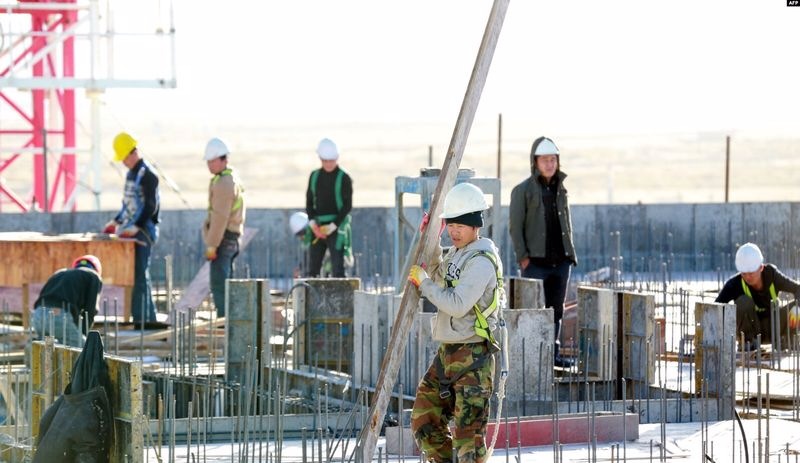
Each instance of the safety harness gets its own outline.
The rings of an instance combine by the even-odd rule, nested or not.
[[[439,398],[446,399],[452,395],[452,384],[456,382],[465,374],[480,368],[497,352],[501,352],[500,367],[500,377],[497,390],[498,404],[498,409],[496,417],[496,425],[499,430],[505,391],[505,382],[508,375],[507,329],[499,306],[500,292],[503,287],[504,281],[494,254],[484,250],[479,250],[465,260],[468,261],[475,257],[480,256],[486,257],[492,264],[495,270],[496,278],[496,284],[492,301],[486,309],[482,310],[477,303],[472,307],[476,318],[473,328],[476,335],[484,339],[488,347],[486,353],[474,360],[472,364],[462,369],[450,378],[445,377],[444,367],[438,354],[434,362],[439,382]],[[502,345],[498,344],[489,326],[488,318],[497,311],[498,324],[502,337]],[[487,459],[492,455],[498,433],[495,431],[491,445],[487,449]],[[446,287],[452,288],[457,286],[459,280],[445,280]]]
[[[351,218],[349,213],[338,226],[338,231],[336,245],[336,249],[343,250],[343,255],[347,258],[352,258],[351,235]],[[344,205],[342,194],[342,181],[345,174],[344,170],[340,166],[335,180],[334,191],[337,211],[341,211]],[[310,180],[310,186],[313,208],[317,210],[317,197],[316,192],[318,179],[322,169],[318,169],[312,172]],[[338,216],[338,214],[326,214],[315,217],[318,222],[333,222]],[[308,227],[303,240],[308,244],[312,242],[314,238],[313,234]]]
[[[768,309],[759,307],[755,305],[755,301],[750,291],[749,287],[746,283],[743,278],[740,280],[745,295],[753,299],[755,307],[755,312],[764,312]],[[773,303],[778,299],[774,284],[774,281],[769,287],[770,296]]]

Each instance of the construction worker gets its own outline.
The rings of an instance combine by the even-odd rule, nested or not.
[[[546,137],[539,137],[533,143],[530,156],[531,176],[512,189],[509,214],[509,229],[517,261],[523,277],[542,280],[546,306],[554,310],[554,364],[560,367],[571,367],[573,361],[560,355],[560,334],[566,294],[572,265],[578,265],[572,237],[572,227],[567,192],[564,186],[565,173],[560,170],[560,152],[553,140]]]
[[[773,342],[778,339],[773,337],[773,330],[779,329],[781,334],[786,332],[788,306],[778,307],[779,320],[773,323],[772,310],[773,304],[779,304],[778,293],[783,292],[793,293],[795,299],[794,304],[800,303],[800,283],[786,276],[774,264],[765,264],[761,251],[757,245],[748,242],[738,248],[735,257],[735,266],[739,273],[727,280],[714,302],[723,303],[734,301],[736,308],[736,328],[737,338],[743,333],[745,345],[739,346],[739,350],[754,350],[759,348],[757,341],[760,334],[762,343]]]
[[[345,277],[345,259],[352,259],[351,240],[351,223],[350,212],[352,208],[352,181],[349,175],[338,165],[339,153],[337,145],[331,139],[325,138],[318,143],[317,153],[323,167],[312,172],[309,179],[306,197],[306,212],[309,218],[309,225],[314,236],[309,249],[309,276],[319,277],[326,251],[329,253],[332,265],[332,277]]]
[[[202,227],[202,235],[205,246],[205,256],[210,262],[210,286],[218,317],[225,316],[225,280],[231,277],[233,270],[233,262],[239,252],[240,246],[239,240],[242,234],[245,219],[244,188],[233,168],[228,166],[229,151],[225,143],[218,138],[212,138],[206,145],[204,158],[210,172],[213,176],[209,185],[209,198],[208,215]]]
[[[47,280],[34,304],[35,309],[32,318],[32,324],[38,340],[49,335],[61,340],[63,344],[76,347],[81,347],[97,313],[98,296],[102,289],[102,266],[100,261],[95,255],[84,255],[75,259],[70,267],[58,270]]]
[[[502,264],[498,250],[492,240],[479,236],[484,221],[482,211],[488,208],[483,192],[471,183],[461,183],[452,188],[446,195],[441,216],[453,245],[443,256],[441,252],[429,266],[431,278],[420,264],[412,266],[408,278],[438,310],[431,322],[433,339],[441,343],[435,357],[419,384],[412,412],[411,425],[417,444],[431,462],[485,462],[487,457],[485,438],[489,414],[489,402],[492,394],[495,363],[493,353],[499,350],[493,333],[505,302],[505,295],[502,285]],[[451,419],[456,423],[452,435],[448,425]],[[454,449],[458,460],[453,460]],[[428,224],[424,218],[422,228]]]
[[[134,238],[138,241],[135,247],[135,270],[131,312],[136,327],[140,327],[144,322],[156,321],[156,311],[152,296],[149,268],[152,249],[158,238],[158,230],[160,203],[159,196],[159,181],[151,166],[139,155],[136,140],[126,132],[121,132],[113,139],[114,160],[123,163],[129,170],[126,176],[124,195],[119,213],[104,228],[105,233],[116,234],[121,237]]]

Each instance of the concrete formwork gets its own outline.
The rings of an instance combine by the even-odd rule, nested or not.
[[[616,335],[618,328],[618,312],[617,301],[614,291],[606,289],[582,286],[578,288],[578,324],[580,332],[579,345],[579,353],[580,369],[593,378],[606,381],[617,378],[617,364],[614,360],[616,348]]]
[[[506,398],[509,409],[525,414],[528,402],[551,402],[553,395],[553,341],[554,334],[553,309],[538,309],[521,309],[505,311],[504,315],[509,333],[509,373],[506,385]]]
[[[269,340],[272,327],[272,309],[269,288],[269,281],[264,279],[227,279],[226,284],[226,311],[225,336],[226,340],[225,359],[226,370],[225,375],[227,381],[245,384],[250,381],[247,377],[248,365],[251,369],[260,364],[262,355],[269,356],[271,351]]]
[[[361,282],[356,278],[310,278],[297,280],[292,296],[295,303],[298,330],[297,353],[295,362],[352,374],[352,362],[354,350],[353,324],[354,314],[354,292],[360,288]]]
[[[617,292],[621,318],[620,329],[617,336],[618,355],[622,354],[617,358],[618,369],[622,372],[622,376],[628,380],[626,393],[628,397],[641,395],[646,392],[648,386],[655,376],[655,362],[656,356],[654,347],[655,317],[655,296],[651,294],[624,292]],[[619,399],[622,395],[618,393]]]
[[[519,277],[508,277],[506,284],[506,290],[509,309],[532,309],[544,308],[545,304],[543,284],[542,280]]]
[[[703,397],[719,398],[722,402],[720,409],[721,419],[732,419],[735,384],[734,366],[735,352],[736,306],[731,304],[703,303],[697,302],[695,308],[696,329],[695,334],[695,390],[699,391]]]
[[[392,321],[389,320],[389,315],[399,303],[400,297],[393,294],[377,294],[361,291],[354,291],[354,315],[353,319],[354,355],[353,382],[356,387],[366,386],[371,387],[376,383],[388,338]]]

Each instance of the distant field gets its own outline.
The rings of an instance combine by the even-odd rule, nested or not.
[[[433,145],[433,166],[441,167],[452,127],[415,127],[341,126],[327,130],[286,128],[240,128],[218,130],[217,134],[227,140],[233,151],[230,162],[239,170],[247,189],[247,201],[250,207],[276,208],[302,208],[308,173],[319,165],[314,150],[319,137],[328,136],[339,142],[342,153],[340,163],[354,178],[354,205],[358,207],[394,205],[394,177],[418,175],[420,168],[428,164],[428,146]],[[724,201],[725,133],[680,133],[654,136],[573,136],[552,134],[562,151],[562,167],[569,175],[567,184],[572,204],[715,202]],[[732,137],[730,200],[734,202],[767,201],[800,201],[800,137],[772,137],[755,134],[739,133]],[[160,167],[180,189],[180,195],[162,185],[163,208],[185,208],[184,200],[193,208],[205,208],[209,175],[201,158],[208,128],[169,129],[155,126],[136,132],[143,153]],[[502,204],[508,204],[511,188],[529,174],[528,154],[530,144],[538,133],[524,134],[518,129],[504,135],[502,154]],[[474,169],[477,176],[497,176],[496,127],[491,123],[475,124],[461,166]],[[118,208],[122,184],[122,167],[107,160],[104,166],[101,208],[108,209]],[[4,172],[3,181],[23,197],[30,194],[30,171],[22,160],[15,169]],[[77,200],[81,210],[94,209],[94,197],[83,189]],[[79,154],[79,172],[87,172],[88,155]],[[4,200],[2,211],[16,210]]]

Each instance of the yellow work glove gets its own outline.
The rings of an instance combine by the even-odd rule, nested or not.
[[[425,279],[429,278],[425,270],[422,266],[418,265],[413,265],[410,270],[408,280],[418,288]]]
[[[205,255],[207,260],[212,261],[216,259],[217,257],[217,249],[218,248],[210,246],[206,248]]]

